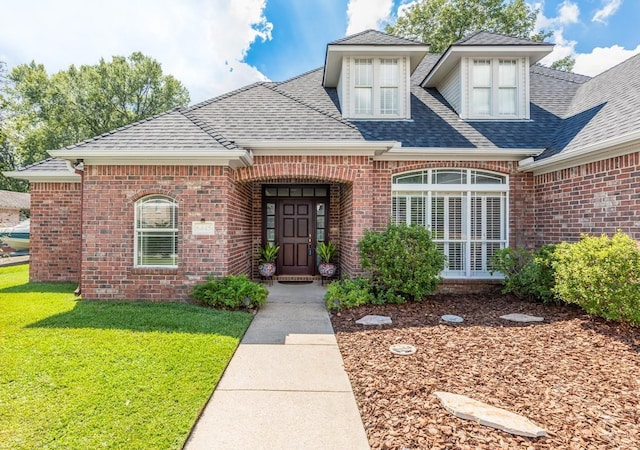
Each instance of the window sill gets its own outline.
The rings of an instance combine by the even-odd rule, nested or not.
[[[171,274],[177,273],[179,269],[178,266],[138,266],[131,269],[131,274],[144,275]]]

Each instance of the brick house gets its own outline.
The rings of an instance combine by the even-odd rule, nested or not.
[[[26,193],[3,190],[0,190],[0,227],[4,227],[17,225],[21,221],[28,217],[28,213],[30,208],[30,194]]]
[[[245,273],[257,278],[257,248],[266,241],[279,244],[278,274],[283,277],[316,277],[316,243],[329,240],[339,244],[339,267],[343,277],[360,274],[356,244],[367,229],[383,229],[389,221],[427,226],[448,260],[444,285],[468,289],[493,279],[488,262],[495,250],[507,246],[535,247],[545,243],[578,239],[581,233],[612,233],[618,228],[640,239],[640,56],[636,56],[594,78],[549,69],[535,64],[553,50],[551,45],[484,32],[475,33],[449,47],[442,55],[429,54],[427,45],[370,30],[327,44],[325,66],[283,82],[260,82],[187,108],[174,110],[51,153],[53,157],[9,175],[31,181],[31,280],[77,280],[86,299],[184,299],[192,285],[212,275]]]

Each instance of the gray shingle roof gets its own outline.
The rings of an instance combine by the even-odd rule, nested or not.
[[[27,166],[20,170],[25,170],[41,172],[58,171],[69,171],[67,161],[59,158],[48,158],[46,159]]]
[[[71,147],[136,150],[144,148],[172,149],[203,148],[213,150],[237,148],[235,142],[245,140],[289,140],[400,141],[404,147],[521,148],[548,148],[539,158],[543,158],[605,139],[640,129],[640,55],[594,78],[559,71],[540,66],[530,67],[531,121],[462,121],[436,89],[419,87],[420,83],[441,56],[430,54],[425,57],[412,75],[411,98],[412,119],[407,121],[357,121],[342,118],[336,89],[322,87],[323,68],[316,69],[283,82],[256,83],[182,110],[175,110],[122,128]],[[530,41],[483,32],[468,36],[461,45],[532,45]],[[370,30],[334,42],[340,44],[384,42],[406,45],[411,42],[375,31]],[[34,171],[69,171],[64,160],[49,159],[27,168]]]
[[[427,45],[418,41],[417,41],[390,35],[373,29],[369,29],[331,42],[327,45]]]
[[[545,42],[538,42],[526,39],[519,38],[486,31],[476,31],[461,39],[452,44],[454,46],[501,46],[505,45],[509,46],[528,45],[552,46],[553,44]]]
[[[0,190],[0,209],[11,209],[15,210],[24,209],[30,209],[30,194],[28,193],[17,192],[4,190]]]
[[[561,126],[551,141],[548,149],[537,158],[542,159],[563,152],[570,152],[586,145],[627,134],[634,131],[640,130],[640,55],[637,55],[580,85],[569,106],[563,118]]]
[[[215,124],[215,128],[232,140],[364,140],[357,128],[342,118],[336,108],[327,108],[327,99],[318,90],[318,86],[322,89],[321,85],[309,86],[311,93],[314,89],[318,94],[315,99],[297,94],[295,87],[292,83],[292,92],[280,89],[280,85],[266,83],[255,85],[250,89],[237,92],[233,95],[223,97],[217,100],[189,108],[189,115],[205,122]],[[317,81],[316,71],[310,73],[309,79]]]
[[[71,146],[67,147],[69,149],[81,147],[87,149],[115,150],[158,149],[208,149],[225,148],[232,149],[236,147],[217,132],[210,124],[199,122],[196,118],[192,118],[180,109],[175,109],[165,113],[145,119]]]

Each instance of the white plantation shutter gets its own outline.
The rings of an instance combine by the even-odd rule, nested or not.
[[[442,275],[446,277],[492,277],[490,261],[495,251],[507,245],[507,206],[508,186],[506,176],[469,169],[430,169],[424,171],[394,176],[392,186],[392,217],[394,223],[415,224],[430,228],[434,242],[447,258],[447,265]]]

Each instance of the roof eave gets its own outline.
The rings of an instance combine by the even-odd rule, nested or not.
[[[401,143],[397,141],[355,141],[345,140],[325,141],[295,140],[283,141],[261,140],[246,140],[242,141],[236,141],[236,144],[251,150],[254,155],[259,156],[281,156],[297,154],[301,151],[313,151],[314,155],[333,156],[357,155],[362,156],[373,156],[381,154],[392,148],[401,146]]]
[[[387,44],[367,45],[341,45],[329,44],[326,51],[322,85],[325,87],[336,87],[339,79],[341,70],[343,57],[348,56],[409,56],[410,60],[410,73],[413,73],[420,63],[428,53],[429,49],[429,45],[391,45]]]
[[[253,161],[251,153],[244,149],[209,149],[205,150],[199,149],[146,149],[124,150],[102,149],[81,150],[82,149],[64,149],[48,152],[53,156],[71,161],[83,160],[86,165],[197,165],[242,167],[251,165]]]
[[[533,172],[535,176],[555,171],[569,168],[638,151],[638,146],[640,143],[640,129],[629,133],[586,145],[577,149],[560,153],[538,161],[536,161],[531,158],[521,161],[518,170],[520,171]]]
[[[10,178],[25,180],[31,182],[52,182],[65,183],[63,182],[77,183],[81,182],[81,176],[72,172],[56,171],[32,171],[27,170],[23,171],[10,171],[2,172],[3,175]]]
[[[526,158],[539,155],[545,149],[525,148],[458,148],[436,147],[402,147],[391,149],[383,154],[376,156],[374,160],[387,161],[431,161],[435,160],[456,161],[520,161]]]
[[[432,87],[436,87],[442,80],[459,62],[464,57],[471,56],[480,57],[529,57],[530,66],[534,64],[549,54],[552,50],[553,45],[461,45],[459,46],[450,46],[443,54],[426,76],[420,85],[425,88]]]

